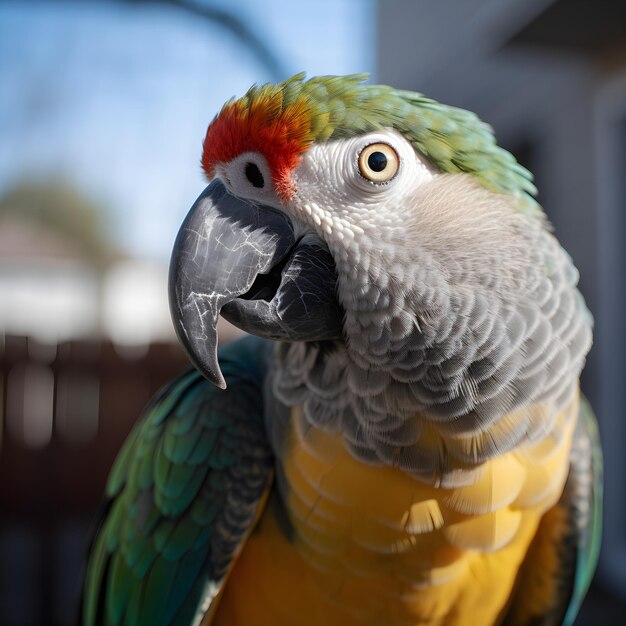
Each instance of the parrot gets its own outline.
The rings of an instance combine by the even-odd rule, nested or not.
[[[572,625],[598,562],[602,504],[602,457],[596,417],[579,389],[579,377],[592,341],[592,318],[577,287],[578,273],[538,203],[531,173],[497,143],[492,128],[471,112],[435,101],[419,93],[368,83],[367,74],[307,78],[303,72],[277,84],[255,84],[241,97],[228,100],[207,127],[200,162],[209,182],[183,221],[174,244],[169,273],[170,308],[177,335],[193,366],[157,393],[123,445],[110,473],[86,564],[78,619],[83,625],[264,626]],[[242,338],[218,348],[219,316],[246,332]]]

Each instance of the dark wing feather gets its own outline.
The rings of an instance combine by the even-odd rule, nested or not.
[[[572,626],[593,576],[597,563],[600,545],[602,508],[602,456],[596,419],[587,401],[583,398],[570,456],[570,470],[564,491],[560,500],[543,518],[520,573],[514,597],[503,624],[507,626]]]
[[[109,477],[103,514],[91,548],[82,599],[82,623],[86,626],[123,624],[129,626],[188,625],[209,608],[220,588],[240,546],[252,529],[272,480],[273,462],[264,427],[262,392],[267,350],[262,340],[247,338],[226,347],[219,358],[228,384],[227,391],[218,390],[195,371],[186,373],[168,385],[151,404],[123,446]]]

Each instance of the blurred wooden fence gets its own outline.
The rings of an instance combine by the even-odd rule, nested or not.
[[[99,502],[110,466],[122,442],[148,400],[158,388],[189,364],[178,345],[153,345],[121,351],[107,341],[73,342],[47,346],[23,337],[7,336],[0,348],[0,598],[0,624],[21,626],[71,623],[74,615],[88,529]]]

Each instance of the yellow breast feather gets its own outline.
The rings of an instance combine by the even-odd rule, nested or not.
[[[452,489],[425,484],[396,468],[368,465],[350,456],[340,436],[314,428],[300,429],[295,408],[291,428],[279,471],[281,486],[234,568],[216,616],[215,624],[268,626],[347,625],[385,624],[390,626],[494,624],[505,609],[519,569],[544,513],[558,501],[567,475],[569,451],[578,408],[578,397],[555,418],[553,430],[539,441],[523,445],[482,465],[474,483]]]

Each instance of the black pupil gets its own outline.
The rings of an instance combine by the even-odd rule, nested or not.
[[[246,164],[245,173],[246,177],[252,185],[256,188],[264,188],[264,179],[262,174],[257,165],[250,162]]]
[[[387,158],[384,153],[379,151],[375,151],[369,155],[367,163],[370,169],[375,172],[381,172],[386,168],[387,164]]]

